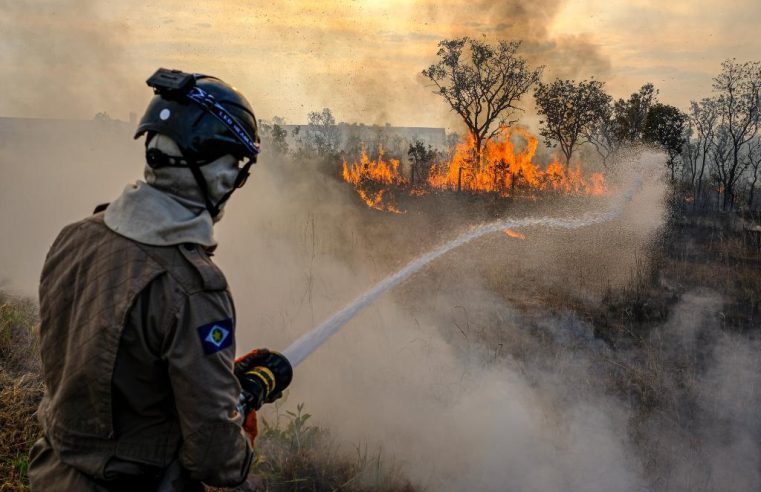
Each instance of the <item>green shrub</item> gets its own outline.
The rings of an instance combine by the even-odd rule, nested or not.
[[[256,442],[256,456],[251,473],[263,478],[267,490],[278,491],[346,490],[351,491],[410,491],[417,490],[403,476],[398,466],[385,460],[380,449],[373,453],[369,452],[367,446],[356,446],[355,453],[343,452],[331,437],[329,431],[310,423],[311,414],[304,412],[304,403],[297,405],[296,411],[282,411],[277,406],[275,421],[270,422],[262,418],[262,428]]]

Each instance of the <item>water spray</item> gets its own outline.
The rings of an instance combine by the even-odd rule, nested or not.
[[[282,353],[294,367],[299,364],[337,332],[362,309],[390,289],[394,287],[433,261],[447,253],[480,237],[507,229],[530,227],[544,227],[552,229],[561,229],[572,230],[606,222],[612,220],[621,214],[625,204],[629,202],[642,184],[639,178],[607,212],[589,213],[575,218],[533,217],[518,219],[505,219],[479,226],[419,257],[409,263],[397,272],[390,275],[358,297],[351,303],[289,345]]]

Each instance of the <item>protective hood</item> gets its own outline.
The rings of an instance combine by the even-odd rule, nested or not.
[[[145,182],[139,181],[135,184],[127,186],[123,192],[106,210],[104,220],[107,226],[118,234],[145,244],[163,246],[191,243],[213,248],[216,244],[213,235],[213,224],[223,216],[223,209],[213,220],[206,208],[203,196],[189,168],[185,167],[169,167],[153,168],[146,164],[144,172]],[[238,172],[238,160],[229,154],[201,167],[202,172],[207,182],[210,198],[216,202],[226,195],[233,188]],[[167,136],[156,134],[148,143],[147,148],[156,148],[167,155],[181,159],[182,155],[176,143]]]

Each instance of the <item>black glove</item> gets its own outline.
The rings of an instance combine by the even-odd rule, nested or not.
[[[256,349],[235,360],[234,372],[241,385],[240,405],[243,414],[247,415],[251,409],[257,410],[265,403],[271,403],[282,396],[282,392],[286,389],[292,380],[293,370],[289,361],[280,353],[263,349]]]

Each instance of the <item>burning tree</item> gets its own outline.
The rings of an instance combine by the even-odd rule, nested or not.
[[[568,168],[572,155],[577,146],[585,141],[610,103],[612,98],[604,90],[604,83],[599,81],[582,81],[577,84],[572,80],[566,80],[556,79],[552,84],[539,83],[534,95],[539,115],[543,117],[541,124],[540,134],[545,137],[547,145],[552,146],[559,145]]]
[[[524,58],[516,54],[521,43],[516,41],[511,42],[501,41],[495,46],[467,37],[457,39],[440,41],[437,54],[439,61],[421,72],[437,87],[435,92],[443,97],[450,106],[463,120],[474,140],[476,157],[480,159],[484,141],[497,135],[501,128],[516,122],[509,119],[522,108],[515,106],[521,97],[540,79],[543,67],[532,69]]]

